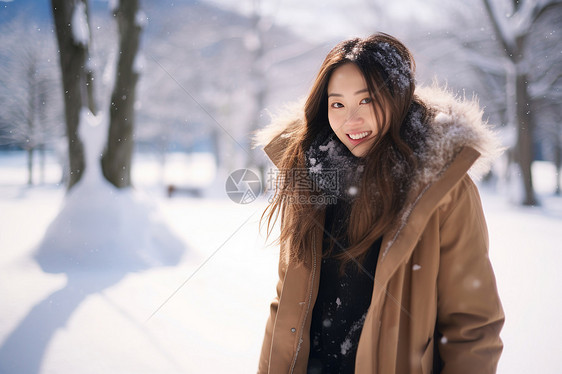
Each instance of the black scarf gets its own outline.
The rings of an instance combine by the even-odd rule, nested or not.
[[[320,131],[306,152],[306,167],[312,181],[325,195],[338,197],[349,201],[353,199],[359,191],[362,172],[364,167],[362,163],[362,159],[353,155],[349,149],[339,139],[328,125],[324,130]]]

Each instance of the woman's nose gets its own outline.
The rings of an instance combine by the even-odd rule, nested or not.
[[[357,109],[352,110],[349,114],[346,121],[347,124],[352,124],[361,123],[363,120],[363,118],[360,112],[359,108],[355,108]]]

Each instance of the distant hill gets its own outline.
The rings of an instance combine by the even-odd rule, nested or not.
[[[25,15],[25,19],[31,22],[42,24],[52,24],[51,1],[49,0],[0,0],[0,25],[13,19],[21,15]],[[89,0],[89,4],[93,13],[99,13],[108,12],[109,7],[108,0]],[[194,0],[179,0],[178,3],[192,3]],[[140,0],[143,5],[145,1]]]

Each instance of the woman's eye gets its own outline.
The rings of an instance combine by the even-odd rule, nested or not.
[[[331,107],[334,108],[342,108],[343,106],[344,105],[338,102],[335,102],[331,104]]]
[[[368,98],[365,98],[359,103],[364,104],[369,104],[373,101],[372,100],[369,96]]]

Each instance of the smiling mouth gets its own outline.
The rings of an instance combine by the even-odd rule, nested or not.
[[[355,140],[360,140],[367,137],[367,136],[371,134],[371,131],[366,131],[364,132],[357,133],[351,134],[346,134],[350,139]]]

